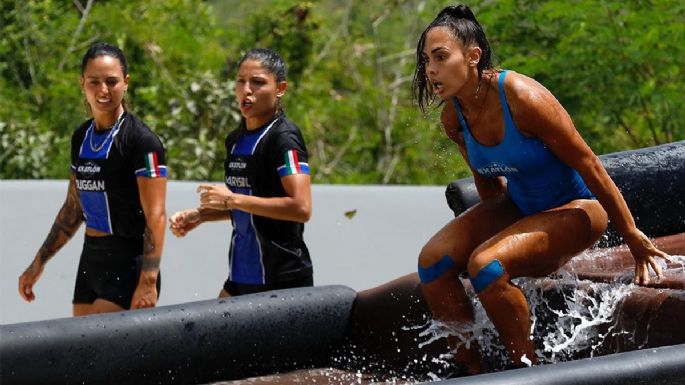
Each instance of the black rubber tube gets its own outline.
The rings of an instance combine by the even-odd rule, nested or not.
[[[448,385],[597,385],[635,385],[639,384],[662,385],[682,385],[685,381],[685,344],[613,354],[605,356],[534,367],[433,382],[431,384]]]
[[[226,299],[203,301],[143,310],[34,322],[0,325],[0,382],[4,385],[17,384],[193,384],[242,378],[302,368],[330,366],[330,346],[338,344],[342,340],[356,292],[346,286],[325,286],[274,291]]]
[[[685,232],[685,159],[685,140],[663,145],[602,155],[600,159],[622,194],[629,207],[638,227],[650,237],[654,237]],[[457,215],[480,201],[472,178],[465,178],[451,182],[445,192],[448,205],[453,211]],[[622,240],[611,224],[605,235],[600,241],[599,246],[604,247],[620,244]]]

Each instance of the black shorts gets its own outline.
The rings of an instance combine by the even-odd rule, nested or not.
[[[143,240],[116,236],[96,237],[86,236],[77,274],[72,304],[91,304],[98,298],[113,302],[125,309],[129,309],[133,295],[137,286],[141,267],[143,247]],[[161,274],[157,281],[158,297],[161,287]]]
[[[290,280],[265,284],[244,284],[232,282],[228,279],[224,282],[223,289],[232,296],[242,295],[263,292],[273,290],[301,287],[309,287],[313,286],[313,278],[311,275],[306,277]]]

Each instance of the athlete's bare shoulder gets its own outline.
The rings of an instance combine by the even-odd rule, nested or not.
[[[564,117],[567,115],[554,95],[544,86],[536,80],[528,76],[512,71],[508,71],[504,84],[507,101],[514,120],[521,131],[530,135],[537,136],[537,130],[546,125],[541,124],[548,119],[540,119],[541,116],[556,117],[560,117],[562,112]]]

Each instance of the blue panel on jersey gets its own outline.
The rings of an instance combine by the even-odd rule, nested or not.
[[[231,210],[234,235],[231,244],[231,252],[232,258],[230,276],[231,281],[246,284],[264,284],[264,273],[263,258],[256,230],[252,221],[254,217],[249,213],[235,209]],[[231,155],[253,155],[257,145],[278,119],[275,119],[254,132],[241,136],[231,151]],[[231,190],[235,193],[252,195],[252,190],[248,188],[242,188],[232,187]]]
[[[232,150],[232,154],[237,155],[253,155],[257,144],[266,132],[272,126],[269,125],[253,133],[251,133],[241,136],[237,142]]]
[[[235,282],[246,284],[264,284],[264,271],[261,250],[254,225],[252,223],[252,214],[239,210],[233,210],[231,211],[234,228],[234,235],[232,247],[231,280]]]
[[[79,194],[82,208],[86,217],[86,221],[87,227],[111,234],[112,232],[106,193],[104,192],[98,192],[80,191]]]

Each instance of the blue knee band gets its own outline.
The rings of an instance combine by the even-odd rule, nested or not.
[[[472,285],[477,294],[482,291],[494,282],[498,280],[504,273],[504,269],[502,265],[498,260],[494,259],[480,270],[475,277],[469,277]]]
[[[429,266],[425,268],[418,266],[418,273],[421,283],[429,283],[433,281],[442,275],[451,268],[455,266],[453,259],[449,256],[445,254],[440,260]]]

